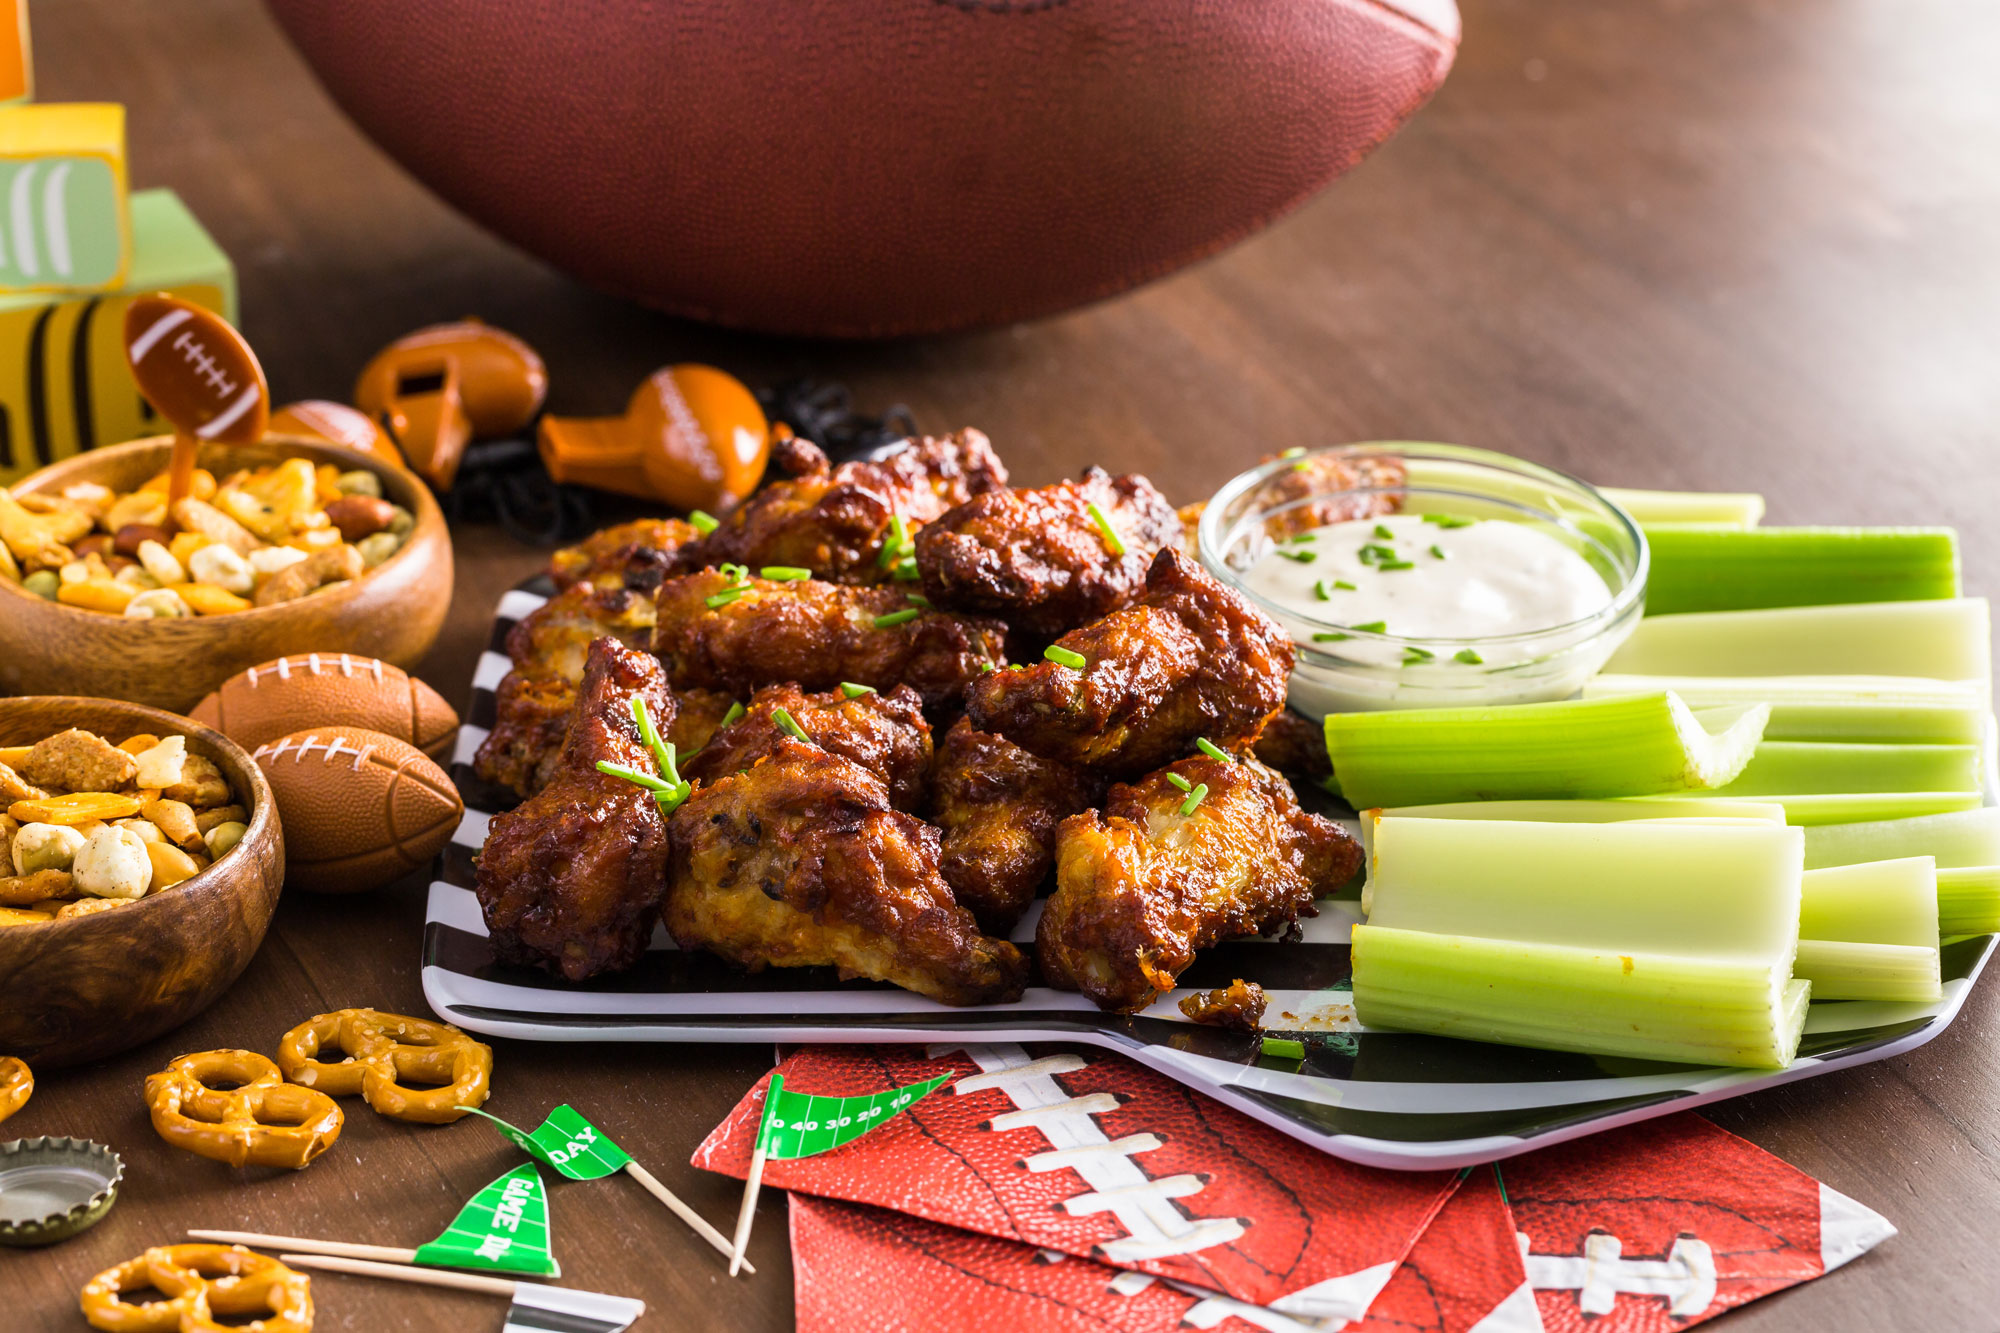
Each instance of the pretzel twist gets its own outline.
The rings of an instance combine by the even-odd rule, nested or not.
[[[342,1097],[359,1092],[373,1110],[389,1118],[418,1123],[447,1123],[463,1118],[464,1108],[481,1106],[487,1099],[492,1062],[491,1048],[448,1024],[369,1009],[346,1009],[316,1016],[288,1032],[281,1042],[278,1059],[285,1076],[294,1083]],[[328,1046],[341,1052],[345,1059],[330,1064],[315,1057]],[[418,1090],[403,1086],[406,1079],[445,1085]]]
[[[14,1057],[0,1057],[0,1121],[4,1121],[24,1106],[32,1094],[34,1087],[34,1080],[29,1066],[21,1059]]]
[[[239,1246],[183,1244],[153,1248],[92,1278],[81,1291],[80,1308],[91,1327],[111,1333],[311,1333],[314,1315],[309,1278],[277,1261]],[[152,1287],[166,1299],[137,1303],[123,1302],[120,1294]],[[216,1315],[241,1316],[263,1311],[267,1317],[246,1323],[219,1324]]]
[[[248,1164],[301,1169],[337,1141],[345,1117],[336,1103],[322,1092],[285,1083],[278,1067],[263,1055],[241,1050],[220,1050],[184,1055],[145,1081],[145,1098],[155,1130],[169,1145],[238,1167]],[[226,1091],[209,1086],[210,1078],[242,1085]]]

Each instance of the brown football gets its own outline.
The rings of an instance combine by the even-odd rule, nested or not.
[[[1451,66],[1460,33],[1454,0],[677,0],[673,3],[562,4],[544,0],[266,0],[336,102],[406,169],[476,221],[582,280],[687,317],[795,335],[884,336],[1002,323],[1064,309],[1150,280],[1245,237],[1358,163],[1433,94]]]
[[[293,733],[258,747],[251,756],[267,776],[274,795],[287,850],[286,883],[290,886],[323,893],[353,893],[379,887],[428,864],[450,839],[463,815],[463,803],[447,775],[425,754],[397,737],[356,727],[322,727]]]
[[[324,728],[359,727],[411,743],[441,762],[446,762],[460,721],[451,706],[428,685],[377,659],[338,653],[307,653],[288,656],[255,666],[227,679],[192,710],[190,717],[220,732],[250,750],[311,725]]]

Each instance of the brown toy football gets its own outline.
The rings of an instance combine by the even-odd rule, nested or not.
[[[353,893],[378,887],[426,865],[447,844],[464,813],[461,799],[447,775],[423,752],[393,736],[361,728],[322,727],[295,732],[258,747],[252,755],[271,785],[285,838],[288,886],[324,893]]]
[[[446,761],[460,720],[449,704],[429,686],[380,660],[341,653],[303,653],[276,659],[230,677],[194,708],[189,716],[253,750],[310,724],[321,727],[360,727],[410,743],[440,761]]]

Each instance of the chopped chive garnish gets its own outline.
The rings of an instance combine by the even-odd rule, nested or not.
[[[1437,559],[1442,560],[1447,559],[1446,554],[1442,548],[1436,544],[1432,544],[1428,549],[1430,555]]]
[[[1411,569],[1415,567],[1414,562],[1403,560],[1383,560],[1378,567],[1381,571],[1388,572]]]
[[[1469,648],[1458,651],[1454,656],[1454,660],[1462,663],[1475,665],[1483,664],[1483,658],[1474,650]]]
[[[733,602],[743,596],[749,589],[744,586],[739,585],[730,587],[718,593],[709,596],[704,599],[706,606],[710,609],[716,609]]]
[[[742,702],[732,702],[731,706],[725,713],[718,726],[718,730],[722,727],[727,727],[744,716],[746,711]]]
[[[1088,662],[1084,655],[1057,645],[1051,645],[1044,650],[1044,659],[1069,668],[1080,671],[1086,669]]]
[[[845,697],[851,699],[867,694],[877,693],[874,688],[866,685],[847,682],[841,682],[839,688]]]
[[[1386,621],[1379,620],[1351,626],[1354,631],[1373,633],[1387,633]]]
[[[1086,504],[1087,512],[1099,530],[1106,546],[1112,555],[1121,557],[1127,553],[1127,548],[1116,528],[1107,514],[1095,501]]]
[[[1315,599],[1324,601],[1331,600],[1328,582],[1322,579],[1316,581],[1313,586]]]
[[[1295,550],[1279,549],[1277,554],[1292,561],[1303,564],[1313,563],[1317,558],[1317,552],[1310,550]]]
[[[1296,1039],[1278,1038],[1265,1036],[1262,1040],[1261,1050],[1264,1055],[1276,1058],[1303,1059],[1306,1053],[1303,1042]]]
[[[1207,784],[1200,784],[1194,787],[1180,807],[1180,815],[1185,816],[1191,815],[1205,798],[1209,791]]]
[[[912,592],[905,594],[905,600],[912,605],[922,609],[930,609],[931,603],[928,598],[921,594]]]
[[[718,567],[718,571],[733,584],[742,584],[747,582],[749,578],[749,572],[746,567],[738,564],[725,562]]]
[[[980,662],[980,674],[985,674],[993,672],[996,669],[992,661]]]
[[[1447,530],[1461,528],[1471,525],[1478,520],[1463,517],[1446,515],[1438,519],[1439,526]]]
[[[656,776],[642,773],[632,768],[609,761],[599,760],[595,766],[598,771],[624,780],[652,791],[664,793],[672,791],[677,784],[668,782]]]
[[[1332,586],[1338,590],[1356,590],[1357,585],[1351,582],[1343,580],[1335,580]]]
[[[1380,539],[1387,540],[1393,540],[1395,535],[1393,531],[1384,524],[1378,523],[1373,527],[1373,535]]]
[[[871,623],[876,628],[888,628],[906,623],[919,617],[922,613],[918,608],[912,607],[903,610],[876,616]]]
[[[1166,776],[1168,781],[1179,790],[1186,792],[1192,790],[1193,784],[1186,778],[1176,773],[1168,772]]]
[[[1288,540],[1293,544],[1306,544],[1316,542],[1318,534],[1314,532],[1305,532],[1293,536]]]
[[[1301,445],[1284,449],[1279,455],[1279,459],[1292,459],[1300,457],[1304,455],[1306,451]]]
[[[905,557],[891,570],[892,578],[898,581],[919,581],[920,575],[914,557]]]
[[[787,709],[780,707],[773,707],[771,715],[772,719],[781,731],[795,739],[809,744],[813,743],[811,738],[796,721]]]
[[[1202,753],[1213,759],[1224,762],[1234,762],[1233,757],[1205,737],[1196,739],[1196,747]]]
[[[881,551],[878,555],[878,566],[889,569],[897,562],[910,554],[913,549],[906,520],[898,513],[891,516],[888,535],[884,539]]]
[[[630,709],[641,739],[654,756],[659,769],[669,783],[678,783],[680,779],[676,766],[674,745],[662,741],[643,696],[635,694],[631,696]]]
[[[1405,664],[1434,660],[1435,654],[1428,650],[1413,646],[1406,646],[1404,650],[1404,660]]]
[[[806,568],[791,566],[764,566],[759,571],[759,576],[767,580],[783,582],[809,580],[812,576],[812,571]]]
[[[1360,547],[1360,558],[1364,564],[1372,563],[1382,560],[1392,560],[1396,558],[1396,553],[1393,547],[1385,546],[1373,542]]]
[[[719,520],[701,509],[695,509],[689,513],[689,522],[700,532],[704,534],[711,533],[719,527]]]
[[[1313,642],[1333,642],[1350,640],[1352,636],[1348,633],[1329,631],[1315,632],[1311,635]]]

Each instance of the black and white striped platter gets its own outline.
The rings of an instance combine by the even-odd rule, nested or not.
[[[579,986],[495,962],[473,891],[474,861],[492,815],[513,801],[475,778],[469,762],[494,722],[494,691],[510,665],[503,648],[508,629],[546,599],[548,584],[536,579],[502,597],[488,651],[482,657],[451,768],[468,811],[430,889],[422,975],[427,1000],[444,1019],[483,1034],[533,1040],[806,1042],[811,1041],[1073,1041],[1117,1050],[1336,1156],[1367,1165],[1405,1169],[1451,1168],[1489,1161],[1612,1127],[1898,1054],[1929,1041],[1950,1024],[1994,948],[1994,935],[1957,940],[1943,950],[1944,998],[1931,1005],[1836,1002],[1813,1005],[1796,1063],[1779,1073],[1603,1059],[1360,1028],[1352,1018],[1347,939],[1360,910],[1353,900],[1326,900],[1298,942],[1240,941],[1209,949],[1180,979],[1183,989],[1132,1018],[1105,1015],[1077,994],[1033,986],[1016,1005],[961,1008],[942,1006],[885,983],[841,982],[831,969],[771,969],[751,976],[705,953],[682,952],[659,930],[638,968],[625,975]],[[1225,985],[1238,976],[1260,983],[1269,997],[1268,1031],[1305,1041],[1304,1060],[1264,1057],[1259,1039],[1189,1023],[1176,1005],[1187,991]],[[1034,911],[1014,931],[1014,942],[1032,951]]]

